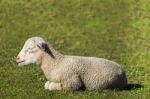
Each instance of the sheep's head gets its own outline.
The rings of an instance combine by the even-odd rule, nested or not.
[[[43,39],[39,37],[31,37],[33,38],[29,38],[25,43],[22,49],[19,53],[16,59],[16,63],[17,62],[19,66],[27,65],[33,63],[39,64],[41,63],[41,59],[42,57],[44,52],[51,53],[51,52],[46,41]]]

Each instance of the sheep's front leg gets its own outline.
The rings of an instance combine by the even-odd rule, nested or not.
[[[46,88],[44,89],[53,90],[61,90],[62,89],[61,84],[61,83],[50,82],[48,81],[46,82],[44,87]]]
[[[44,86],[45,89],[49,89],[49,85],[50,83],[51,82],[47,81]]]
[[[61,90],[62,89],[61,84],[62,83],[58,83],[52,82],[49,84],[49,90]]]
[[[52,90],[60,90],[64,89],[69,90],[75,90],[84,89],[84,86],[80,78],[80,77],[77,76],[79,75],[74,75],[70,77],[66,77],[65,81],[61,83],[49,82],[48,80],[45,84],[45,89]]]

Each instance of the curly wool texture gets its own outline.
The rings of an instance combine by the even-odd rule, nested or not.
[[[49,49],[52,53],[55,58],[52,57],[47,53],[45,51],[41,59],[41,67],[46,77],[49,82],[61,83],[61,89],[77,90],[82,89],[86,89],[90,90],[97,89],[125,89],[123,88],[127,87],[127,80],[125,72],[121,66],[115,62],[111,61],[101,58],[92,57],[72,56],[63,55],[58,52],[50,45],[49,45]],[[45,44],[48,44],[46,41],[45,40]]]
[[[45,84],[45,89],[54,90],[59,90],[63,89],[68,90],[73,90],[86,89],[90,90],[97,89],[122,89],[126,87],[127,85],[127,80],[125,72],[121,66],[115,62],[111,61],[101,58],[92,57],[74,56],[63,55],[57,51],[41,37],[32,37],[27,40],[19,54],[18,54],[16,62],[21,66],[27,65],[33,63],[40,64],[43,71],[48,81]]]

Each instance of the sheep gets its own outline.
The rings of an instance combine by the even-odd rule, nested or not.
[[[30,37],[25,43],[22,49],[16,58],[16,62],[17,62],[19,66],[22,66],[34,63],[38,65],[41,65],[41,69],[42,69],[48,81],[44,84],[45,89],[50,90],[80,90],[85,89],[89,90],[102,89],[123,89],[128,86],[127,85],[127,78],[124,69],[117,63],[116,62],[101,58],[94,57],[74,56],[64,55],[60,53],[51,46],[53,45],[50,44],[42,38],[40,37]]]

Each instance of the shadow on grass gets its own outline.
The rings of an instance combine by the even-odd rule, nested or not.
[[[106,88],[106,90],[110,90],[123,91],[129,91],[141,88],[145,87],[140,84],[127,84],[129,85],[125,88],[123,89],[119,89],[113,88],[111,89],[107,88],[109,89]],[[82,92],[83,90],[83,92],[87,90],[85,89],[87,88],[83,87],[79,90]],[[103,89],[99,89],[102,90],[103,90]],[[105,90],[105,89],[104,89],[104,90]]]
[[[128,86],[123,90],[131,90],[140,88],[145,87],[140,84],[128,84]]]

